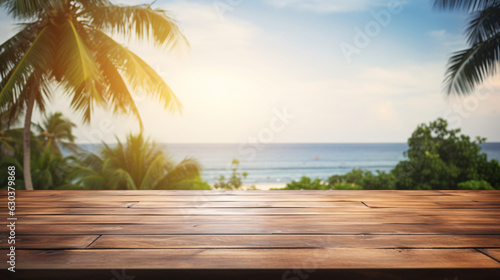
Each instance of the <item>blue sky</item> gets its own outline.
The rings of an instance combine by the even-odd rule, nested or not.
[[[405,142],[417,125],[441,117],[448,118],[454,127],[459,127],[467,134],[486,137],[491,141],[500,141],[500,131],[496,123],[500,118],[500,80],[498,76],[489,80],[484,88],[467,98],[447,97],[441,92],[447,59],[451,52],[465,48],[465,41],[462,33],[468,16],[458,13],[433,11],[431,1],[327,0],[211,0],[206,1],[158,1],[153,5],[171,11],[191,44],[190,50],[167,54],[135,40],[123,42],[154,67],[172,88],[184,105],[183,115],[171,115],[139,93],[136,100],[145,124],[145,131],[157,141],[177,143],[250,142]],[[138,131],[137,123],[129,117],[114,117],[102,110],[95,113],[91,126],[79,126],[77,133],[79,142],[114,141],[115,134],[122,139],[128,131]],[[67,101],[57,99],[51,109],[62,111],[80,124],[78,117],[67,111]],[[2,42],[11,31],[10,22],[2,12]],[[134,4],[141,2],[128,0],[120,3]],[[386,16],[381,21],[373,14]],[[346,49],[354,52],[346,56]]]

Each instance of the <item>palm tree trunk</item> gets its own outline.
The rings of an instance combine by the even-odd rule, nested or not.
[[[24,130],[24,139],[23,143],[24,145],[23,150],[24,152],[23,157],[24,181],[26,190],[33,190],[33,187],[31,175],[31,168],[30,164],[31,156],[30,158],[31,152],[30,138],[31,136],[31,121],[34,104],[34,97],[30,94],[27,99],[27,107],[25,119]]]

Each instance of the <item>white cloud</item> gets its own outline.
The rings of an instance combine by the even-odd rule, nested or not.
[[[433,30],[429,32],[429,35],[432,37],[441,38],[445,36],[446,34],[446,30],[440,29],[442,30]]]
[[[462,34],[453,34],[443,29],[439,29],[441,30],[433,30],[429,32],[428,31],[428,35],[438,42],[449,52],[451,52],[465,47],[465,40]]]
[[[364,10],[371,7],[380,5],[386,2],[378,0],[351,0],[347,1],[343,0],[266,0],[267,3],[276,7],[291,8],[298,10],[302,10],[315,12],[320,13],[327,13],[346,12]]]

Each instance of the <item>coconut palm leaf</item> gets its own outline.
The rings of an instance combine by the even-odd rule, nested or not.
[[[448,67],[444,81],[446,93],[464,95],[471,94],[479,84],[483,83],[486,79],[497,74],[498,65],[500,62],[500,0],[435,0],[434,7],[438,9],[463,10],[473,14],[466,31],[469,48],[453,53],[448,62]]]
[[[434,8],[441,10],[461,10],[470,12],[484,9],[491,6],[498,6],[500,3],[500,1],[496,0],[434,0]]]
[[[166,167],[165,163],[165,158],[163,153],[158,153],[154,158],[147,166],[142,180],[139,189],[149,189],[153,188],[157,185],[164,175]]]
[[[51,29],[45,26],[39,33],[31,45],[17,64],[11,71],[2,81],[2,87],[0,91],[0,106],[14,101],[17,92],[21,92],[26,85],[29,78],[30,77],[36,78],[36,83],[40,84],[41,77],[44,70],[39,70],[42,69],[48,69],[51,64],[51,59],[53,56],[53,43],[54,35]],[[38,69],[35,74],[33,73],[34,69]]]
[[[447,94],[455,92],[463,95],[470,94],[474,90],[476,86],[484,81],[488,76],[496,75],[500,56],[500,33],[499,33],[485,41],[475,44],[471,48],[454,53],[449,61],[447,75],[445,81]]]
[[[108,173],[110,186],[113,189],[120,189],[124,188],[130,190],[137,190],[137,188],[133,178],[132,177],[130,173],[125,170],[121,168],[117,168],[112,170]]]
[[[134,36],[147,41],[152,42],[157,46],[167,48],[176,46],[179,42],[187,44],[187,39],[183,36],[174,20],[165,10],[159,9],[152,9],[150,5],[125,6],[117,5],[102,5],[87,10],[84,15],[92,17],[92,24],[98,29],[116,34],[122,35],[127,38]]]
[[[94,38],[102,44],[100,49],[109,57],[115,66],[126,78],[133,90],[142,90],[144,94],[148,94],[163,104],[165,109],[167,109],[172,112],[181,111],[181,106],[180,102],[173,92],[163,79],[146,63],[136,55],[125,47],[115,41],[103,32],[95,31]]]
[[[485,9],[481,11],[475,13],[468,26],[466,31],[467,39],[468,43],[472,45],[487,40],[496,34],[500,32],[500,7],[493,6]]]
[[[201,166],[198,161],[190,158],[186,158],[178,164],[168,169],[167,174],[163,178],[156,186],[157,189],[169,189],[186,179],[190,179],[198,177],[201,173]]]
[[[137,119],[139,123],[141,132],[143,131],[143,124],[137,107],[136,106],[132,96],[123,78],[109,58],[99,52],[96,59],[103,77],[106,89],[104,93],[106,99],[111,101],[110,104],[113,108],[113,112],[117,114],[121,113],[125,114],[132,113]]]
[[[156,147],[155,143],[140,135],[128,135],[126,142],[119,141],[115,147],[111,147],[103,143],[103,147],[98,155],[94,154],[82,154],[78,162],[80,166],[75,167],[72,177],[76,184],[84,187],[89,186],[95,187],[99,183],[101,188],[120,189],[162,189],[175,188],[176,184],[183,182],[188,182],[183,187],[185,188],[195,184],[201,184],[202,182],[199,178],[201,170],[200,164],[195,159],[186,159],[177,165],[173,164],[165,154]]]
[[[6,8],[9,13],[16,19],[27,20],[35,18],[40,16],[44,12],[49,11],[55,9],[62,10],[64,1],[50,0],[0,0],[0,6]]]

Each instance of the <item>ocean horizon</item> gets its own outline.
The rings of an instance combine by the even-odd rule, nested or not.
[[[157,143],[158,147],[172,158],[175,162],[179,162],[185,158],[193,158],[199,161],[203,168],[202,178],[210,183],[216,182],[216,177],[223,175],[227,177],[230,173],[230,166],[233,159],[237,159],[240,163],[240,172],[248,173],[247,178],[242,182],[246,185],[268,183],[288,183],[294,180],[298,180],[303,176],[325,180],[335,174],[344,174],[354,169],[360,169],[374,171],[378,170],[387,172],[394,168],[399,161],[406,159],[403,153],[408,149],[407,143],[282,143],[262,144],[258,146],[253,146],[249,144],[223,143],[198,144],[194,143]],[[489,160],[494,159],[500,162],[500,142],[481,143],[482,152],[486,153]],[[83,149],[90,152],[98,152],[102,144],[79,144]],[[108,144],[114,146],[113,142]]]

